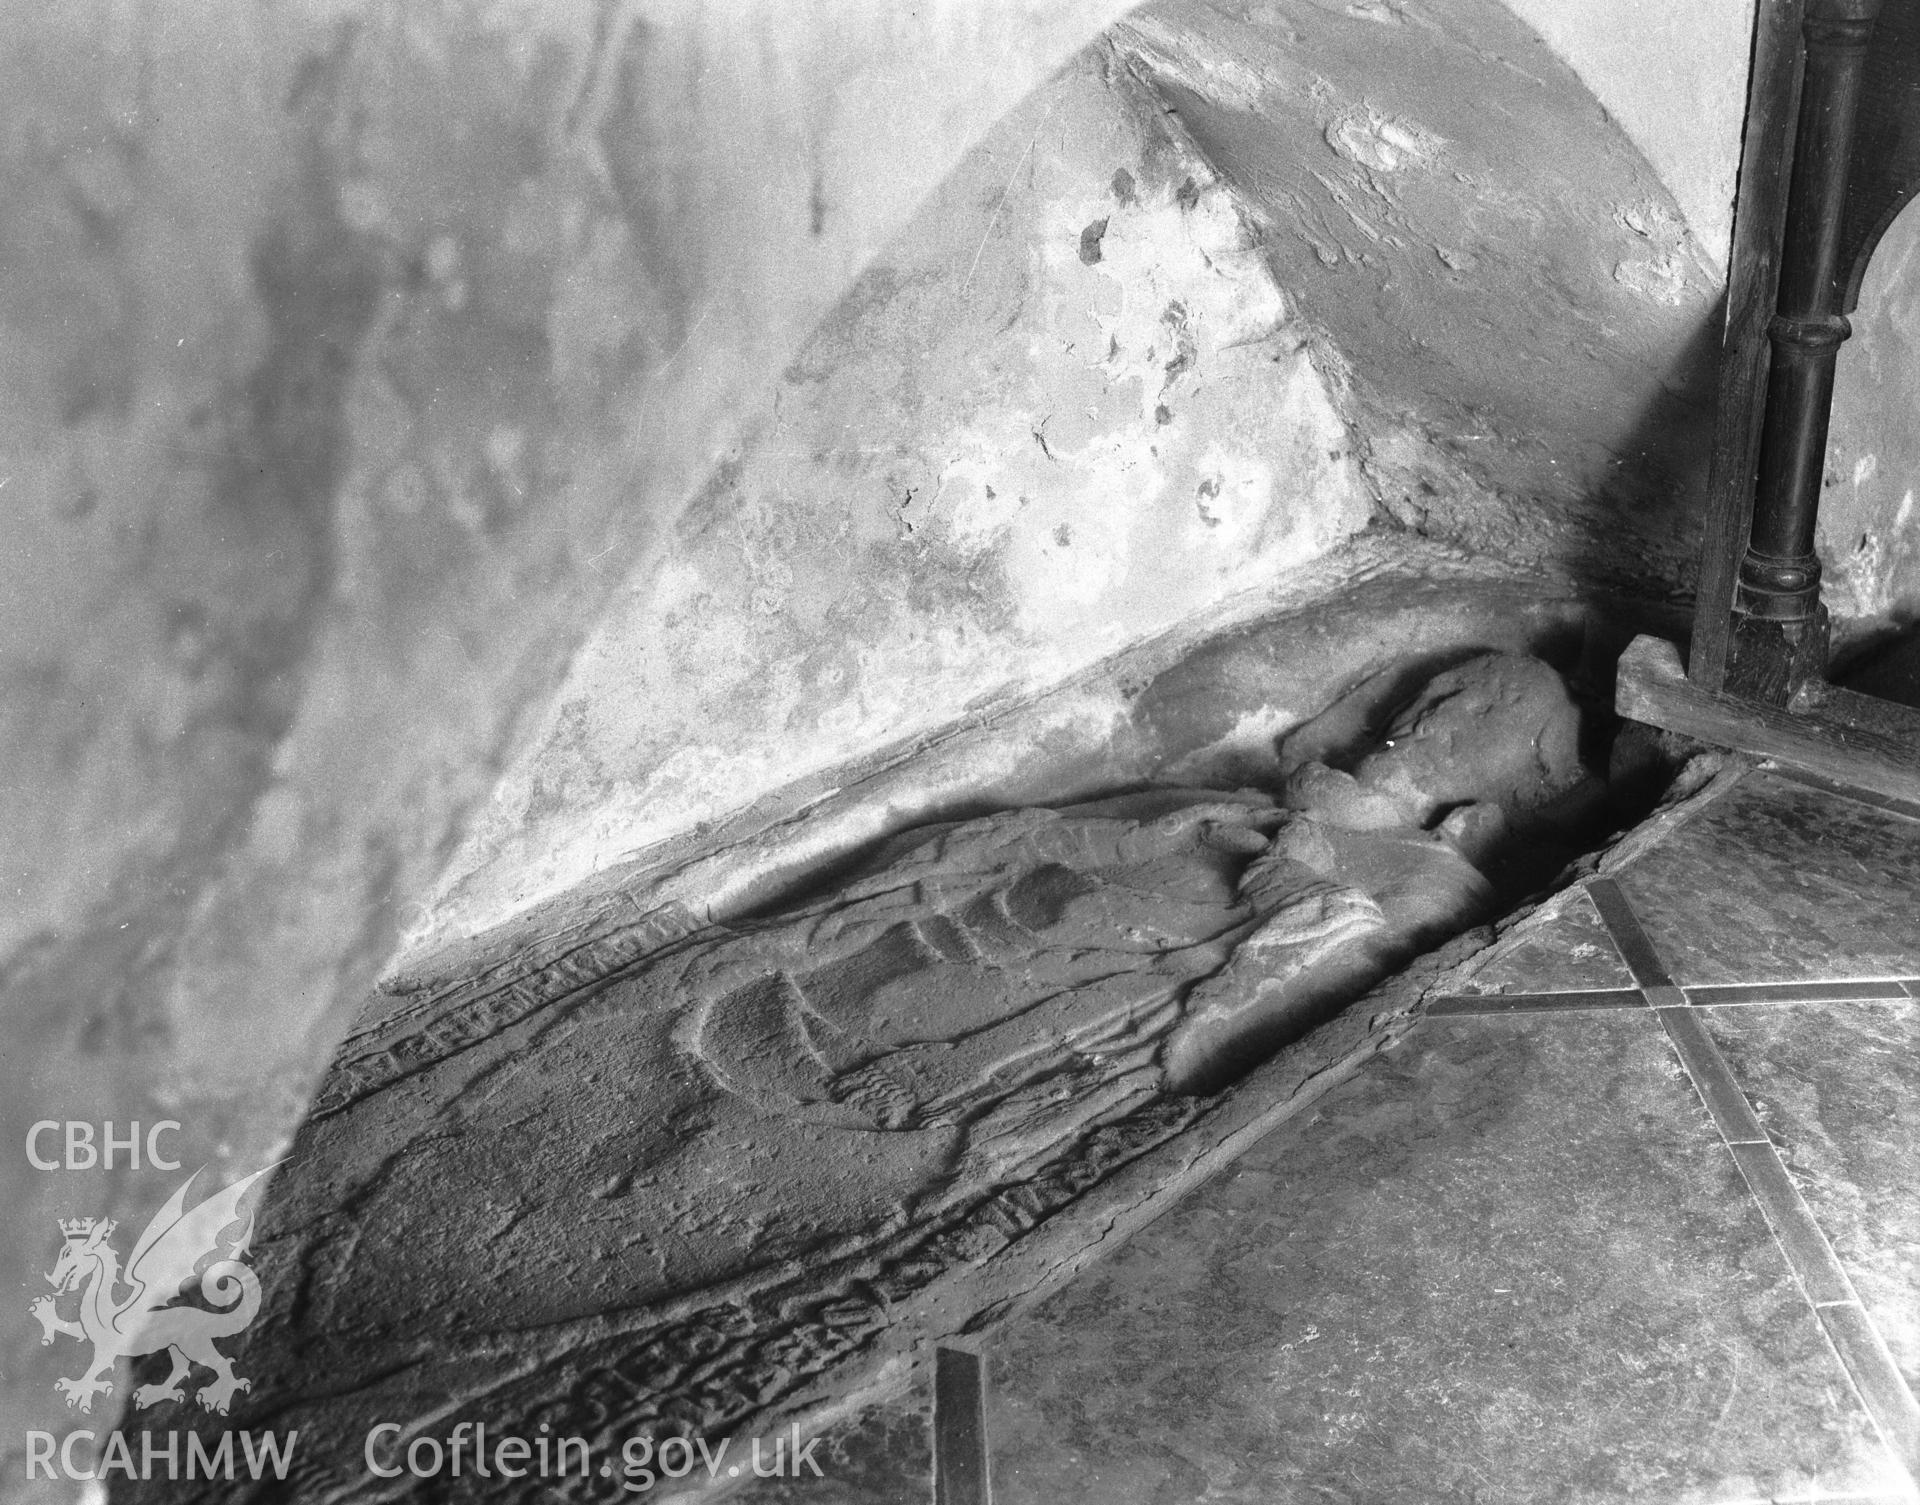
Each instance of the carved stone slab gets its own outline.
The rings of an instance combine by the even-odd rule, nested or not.
[[[816,1427],[907,1379],[934,1339],[981,1328],[1056,1285],[1408,1027],[1425,991],[1458,989],[1494,939],[1482,929],[1417,962],[1225,1092],[1197,1097],[1163,1091],[1146,1049],[1178,1026],[1174,995],[1192,979],[1216,976],[1263,920],[1241,880],[1275,846],[1259,833],[1283,818],[1268,801],[1211,799],[1021,813],[913,834],[829,897],[729,933],[705,932],[524,1014],[464,1049],[421,1051],[413,1068],[307,1124],[263,1212],[256,1256],[267,1301],[238,1364],[258,1382],[222,1426],[300,1428],[300,1498],[399,1499],[418,1481],[374,1477],[362,1456],[367,1432],[382,1421],[443,1439],[459,1421],[484,1421],[494,1435],[586,1437],[597,1471],[565,1481],[563,1498],[622,1499],[617,1458],[630,1437],[770,1435],[775,1426]],[[1613,867],[1715,795],[1718,784],[1645,827],[1605,861]],[[518,1498],[510,1481],[466,1479],[461,1498]],[[1552,906],[1492,949],[1522,944]]]

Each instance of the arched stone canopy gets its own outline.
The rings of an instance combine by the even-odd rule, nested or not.
[[[1695,545],[1720,274],[1659,177],[1570,66],[1499,0],[1456,0],[1412,8],[1163,3],[1136,10],[999,123],[896,235],[782,376],[770,417],[740,441],[667,546],[636,568],[470,830],[401,969],[434,971],[433,953],[619,864],[682,860],[701,827],[733,816],[767,792],[951,730],[962,707],[1019,704],[1137,643],[1217,611],[1258,613],[1261,588],[1378,524],[1532,570],[1659,596],[1680,587]],[[1096,750],[1105,732],[1095,724],[1065,734],[1078,752]]]

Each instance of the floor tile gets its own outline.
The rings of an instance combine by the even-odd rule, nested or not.
[[[1920,1480],[1920,1404],[1897,1370],[1878,1327],[1856,1302],[1844,1302],[1817,1308],[1820,1320],[1870,1413],[1879,1424],[1880,1433],[1906,1465],[1908,1474]]]
[[[1458,990],[1464,993],[1527,993],[1630,988],[1634,982],[1585,890],[1576,890],[1557,900],[1561,910],[1534,934],[1486,965]]]
[[[1310,1119],[1283,1127],[1106,1262],[994,1337],[988,1407],[999,1505],[1217,1501],[1285,1505],[1652,1500],[1682,1502],[1879,1493],[1897,1476],[1654,1017],[1627,1013],[1434,1019],[1326,1097]]]
[[[1685,985],[1920,975],[1920,925],[1915,918],[1915,895],[1920,892],[1920,821],[1765,774],[1755,774],[1652,852],[1615,874],[1675,980]]]
[[[1814,1007],[1705,1011],[1706,1024],[1779,1149],[1790,1172],[1911,1387],[1920,1392],[1920,1002]]]
[[[1721,1007],[1743,1007],[1781,1004],[1850,1003],[1871,1000],[1906,1000],[1914,996],[1910,980],[1882,978],[1863,980],[1842,980],[1819,982],[1786,982],[1699,986],[1686,990],[1689,1002],[1696,1006]]]
[[[916,1394],[875,1405],[854,1418],[826,1431],[810,1455],[820,1470],[818,1478],[804,1464],[793,1471],[798,1476],[754,1480],[727,1498],[743,1505],[931,1505],[931,1416],[926,1397]]]
[[[1467,1014],[1477,1015],[1530,1012],[1583,1011],[1598,1009],[1625,1009],[1645,1011],[1649,1007],[1646,996],[1640,989],[1633,988],[1590,991],[1564,991],[1521,993],[1477,994],[1467,993],[1430,995],[1425,1001],[1425,1012],[1431,1015]]]
[[[1797,1185],[1770,1143],[1741,1142],[1729,1147],[1805,1295],[1814,1306],[1854,1300],[1852,1287],[1822,1228],[1798,1193]]]

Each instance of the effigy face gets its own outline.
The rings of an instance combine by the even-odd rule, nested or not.
[[[1353,767],[1355,781],[1395,799],[1405,822],[1423,827],[1444,810],[1474,804],[1498,808],[1510,817],[1529,815],[1585,781],[1579,754],[1581,719],[1560,676],[1539,660],[1516,654],[1482,655],[1434,676],[1395,716],[1376,747],[1364,753]]]

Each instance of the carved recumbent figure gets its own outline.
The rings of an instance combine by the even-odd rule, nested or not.
[[[1139,1095],[1214,1089],[1430,947],[1484,918],[1494,896],[1480,865],[1508,828],[1548,819],[1593,786],[1578,757],[1579,714],[1558,674],[1535,658],[1487,654],[1433,677],[1349,772],[1311,761],[1295,770],[1281,799],[1249,791],[1159,790],[1056,810],[1025,809],[904,833],[834,895],[781,913],[715,952],[687,976],[704,1003],[686,1019],[680,1038],[730,1091],[778,1115],[845,1129],[964,1128],[976,1174],[1009,1167],[1084,1120]]]
[[[248,1374],[298,1376],[313,1436],[353,1437],[384,1418],[440,1412],[450,1386],[508,1433],[546,1422],[609,1447],[631,1435],[745,1435],[772,1406],[812,1404],[842,1363],[871,1376],[903,1355],[921,1323],[968,1321],[1029,1278],[989,1265],[1032,1234],[1050,1269],[1096,1238],[1063,1213],[1103,1180],[1197,1121],[1203,1095],[1233,1079],[1499,903],[1484,869],[1508,825],[1529,842],[1596,787],[1578,760],[1579,715],[1557,673],[1530,658],[1488,654],[1433,676],[1345,769],[1301,759],[1352,718],[1353,701],[1297,733],[1282,758],[1294,771],[1280,794],[1160,788],[1064,809],[1021,809],[903,832],[853,873],[772,914],[691,934],[453,1052],[406,1058],[410,1070],[311,1119],[295,1146],[258,1254],[267,1304],[238,1358]],[[349,1449],[324,1464],[329,1480],[359,1477],[362,1459]],[[241,1405],[280,1416],[287,1396],[250,1394]],[[423,1299],[420,1293],[477,1290],[487,1300]]]

